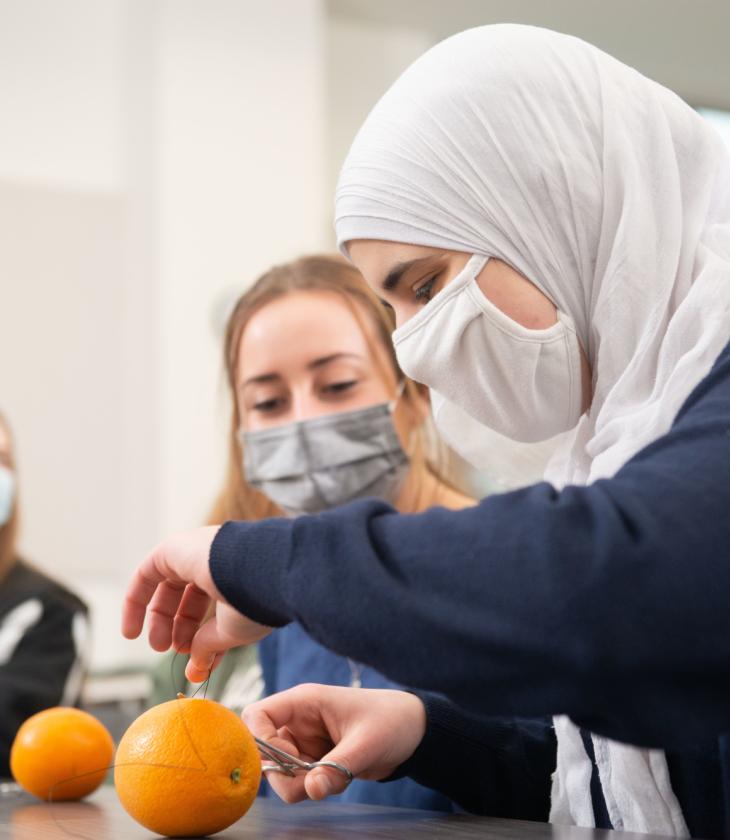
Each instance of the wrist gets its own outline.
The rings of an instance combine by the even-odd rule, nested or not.
[[[270,627],[280,627],[292,620],[291,609],[286,598],[287,570],[292,552],[292,521],[284,519],[271,519],[258,522],[228,522],[218,529],[210,548],[208,568],[212,583],[226,602],[255,622]]]
[[[220,530],[220,526],[205,526],[209,533],[210,549],[205,563],[198,568],[198,573],[199,583],[196,579],[196,584],[215,601],[227,603],[227,600],[215,582],[211,570],[211,556],[213,543],[217,535]]]

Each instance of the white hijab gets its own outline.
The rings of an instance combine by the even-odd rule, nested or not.
[[[379,101],[357,135],[343,169],[337,191],[335,228],[342,251],[352,239],[379,239],[495,256],[517,269],[573,318],[593,371],[594,396],[590,410],[564,440],[544,476],[558,487],[613,475],[637,451],[667,431],[688,394],[706,374],[730,338],[730,158],[715,130],[673,93],[579,39],[532,27],[498,24],[465,31],[441,43],[419,58]],[[686,837],[687,829],[671,785],[663,752],[634,748],[594,736],[594,747],[609,814],[616,828]],[[577,728],[565,718],[557,718],[558,765],[554,778],[552,820],[592,826],[594,819],[589,793],[590,765]]]

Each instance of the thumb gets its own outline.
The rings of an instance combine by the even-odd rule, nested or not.
[[[343,792],[354,778],[368,771],[372,762],[369,760],[367,744],[359,735],[354,733],[348,737],[344,738],[335,748],[318,760],[322,763],[330,762],[348,770],[353,775],[349,778],[345,773],[335,767],[327,766],[316,767],[305,776],[305,790],[309,798],[313,800],[321,800],[329,796]]]

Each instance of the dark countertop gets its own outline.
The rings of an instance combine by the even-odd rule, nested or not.
[[[394,840],[418,840],[428,838],[460,838],[464,840],[505,840],[549,838],[561,840],[651,840],[655,835],[637,834],[554,826],[538,823],[375,806],[343,804],[335,802],[309,803],[287,806],[277,800],[264,798],[258,800],[241,821],[215,837],[224,840],[263,838],[270,840],[320,840],[371,838]],[[154,835],[134,822],[123,809],[112,787],[104,787],[83,802],[46,804],[24,794],[11,792],[0,796],[0,838],[18,840],[150,840]]]

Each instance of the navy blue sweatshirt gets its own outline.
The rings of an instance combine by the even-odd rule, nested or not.
[[[429,740],[448,717],[451,734],[462,716],[465,743],[478,717],[502,764],[515,752],[510,737],[518,723],[498,726],[502,741],[486,716],[537,717],[566,714],[591,731],[631,743],[668,749],[676,758],[672,781],[692,833],[721,837],[730,798],[729,754],[721,737],[730,725],[730,345],[685,403],[668,433],[633,457],[613,478],[557,491],[546,483],[487,499],[472,509],[401,515],[380,501],[364,500],[316,516],[224,525],[212,546],[210,561],[214,580],[228,601],[254,620],[276,627],[297,619],[308,633],[329,649],[372,666],[399,683],[447,696],[452,703],[430,711]],[[410,774],[454,797],[444,780],[426,760]],[[713,823],[710,833],[691,814]],[[529,750],[518,751],[518,763],[525,765]],[[454,777],[453,763],[440,770]]]

